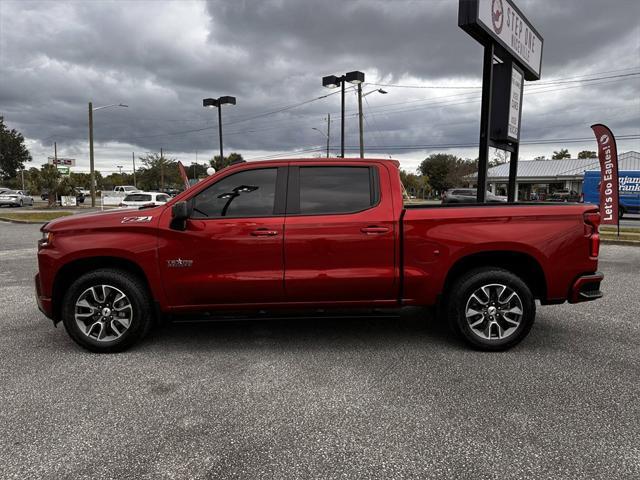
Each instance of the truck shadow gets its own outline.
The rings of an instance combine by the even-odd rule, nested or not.
[[[454,349],[463,349],[461,342],[450,332],[446,323],[435,318],[433,314],[424,309],[413,308],[400,311],[397,315],[383,316],[377,315],[353,317],[346,316],[316,317],[301,316],[285,318],[256,318],[237,320],[216,320],[192,322],[176,322],[167,324],[155,330],[139,348],[159,348],[163,350],[226,349],[242,349],[269,348],[285,349],[302,347],[309,348],[340,348],[361,347],[366,344],[369,348],[389,348],[401,345],[421,343],[433,345],[437,344]]]

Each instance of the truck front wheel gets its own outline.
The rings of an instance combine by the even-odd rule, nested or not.
[[[147,332],[151,324],[148,291],[138,278],[124,271],[109,269],[99,269],[80,276],[70,287],[64,296],[62,310],[62,319],[67,332],[75,342],[88,350],[101,353],[122,351],[141,339]]]
[[[470,271],[455,282],[448,303],[448,316],[451,327],[458,334],[470,345],[481,350],[496,351],[508,349],[521,341],[530,331],[535,319],[535,300],[528,286],[517,276],[507,270],[496,268],[481,268]]]

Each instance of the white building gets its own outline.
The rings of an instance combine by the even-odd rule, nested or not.
[[[596,158],[586,159],[537,160],[519,161],[516,182],[516,200],[526,201],[536,196],[540,199],[559,190],[565,190],[574,191],[578,194],[582,193],[582,186],[585,171],[594,170],[599,170],[599,160]],[[509,172],[509,162],[488,169],[487,180],[489,190],[500,195],[506,195]],[[619,164],[619,171],[640,170],[640,153],[634,151],[618,154]]]

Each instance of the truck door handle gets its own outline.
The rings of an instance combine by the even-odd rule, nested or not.
[[[278,231],[273,230],[269,230],[265,228],[261,228],[253,231],[251,233],[252,236],[274,236],[278,235]]]
[[[365,233],[366,234],[380,234],[385,233],[389,231],[389,228],[385,227],[373,226],[367,226],[369,227],[365,227],[361,228],[361,232]]]

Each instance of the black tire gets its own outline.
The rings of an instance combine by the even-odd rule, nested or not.
[[[142,281],[135,276],[125,271],[110,269],[100,269],[84,274],[71,284],[64,296],[62,307],[62,321],[70,337],[78,344],[88,350],[99,353],[107,353],[123,351],[142,339],[148,332],[152,324],[152,317],[151,298],[147,288]],[[111,340],[107,339],[99,340],[83,330],[75,319],[76,303],[91,287],[99,288],[102,284],[113,288],[113,292],[118,290],[126,296],[125,300],[129,302],[130,306],[127,310],[131,315],[128,328],[122,333],[118,332],[106,324],[105,328],[114,335],[120,333],[120,336]],[[117,302],[111,302],[111,308],[115,306]],[[109,300],[104,300],[104,304],[109,304]],[[124,328],[122,324],[117,324],[120,328]],[[107,299],[109,295],[103,295]]]
[[[509,349],[526,337],[533,325],[536,311],[535,300],[529,288],[521,278],[506,270],[493,267],[486,267],[472,270],[458,279],[454,284],[447,303],[447,315],[452,330],[474,348],[487,351],[499,351]],[[475,300],[487,301],[487,306]],[[512,299],[508,302],[502,303],[508,297]],[[516,296],[511,296],[510,292],[515,292]],[[521,310],[521,315],[517,315],[517,310]],[[513,324],[518,318],[517,327]],[[483,293],[489,291],[489,296]],[[467,313],[472,316],[467,319]],[[503,291],[501,287],[507,287]],[[476,324],[476,328],[471,327]]]

